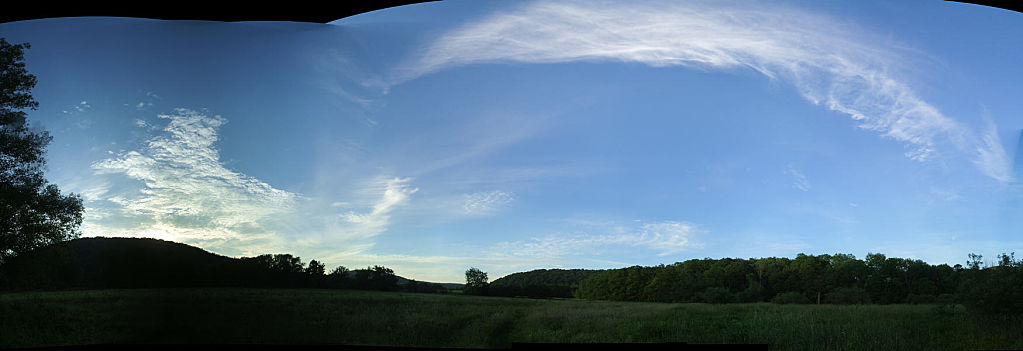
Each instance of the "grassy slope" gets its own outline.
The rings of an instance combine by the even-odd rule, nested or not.
[[[642,303],[565,300],[537,300],[451,295],[325,290],[217,289],[154,289],[11,293],[0,293],[0,347],[19,347],[101,343],[283,343],[287,344],[328,343],[445,347],[509,347],[511,342],[679,342],[702,343],[768,343],[775,349],[805,349],[838,350],[1023,348],[1023,319],[999,322],[976,318],[962,311],[939,315],[931,305],[854,306],[746,304],[724,305]]]

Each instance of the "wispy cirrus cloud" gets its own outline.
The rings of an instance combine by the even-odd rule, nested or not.
[[[739,7],[719,2],[670,2],[536,1],[468,24],[442,35],[423,50],[421,54],[397,69],[391,80],[392,85],[446,68],[470,64],[517,62],[533,63],[594,62],[636,62],[655,67],[682,67],[722,70],[751,69],[772,79],[791,83],[809,102],[849,116],[862,128],[904,143],[911,149],[904,156],[923,162],[939,153],[939,144],[945,142],[960,151],[972,152],[970,144],[984,149],[978,160],[979,170],[989,177],[1005,182],[1001,168],[986,167],[1003,154],[996,151],[1002,148],[980,137],[921,98],[900,76],[904,63],[913,57],[897,54],[905,50],[857,27],[826,16],[789,8],[747,4]]]
[[[985,115],[985,119],[986,129],[981,136],[982,144],[976,147],[977,158],[974,161],[975,165],[984,173],[997,180],[1004,183],[1008,183],[1014,180],[1010,159],[999,138],[997,128],[989,116]]]
[[[378,200],[374,203],[370,211],[365,213],[358,213],[353,210],[340,215],[341,220],[353,224],[358,224],[359,228],[350,228],[345,235],[350,237],[369,238],[376,235],[385,230],[390,221],[390,213],[398,207],[408,202],[410,196],[418,191],[418,188],[413,188],[407,184],[412,180],[408,178],[393,178],[377,180],[377,187],[382,187],[382,193]]]
[[[793,177],[793,188],[800,190],[804,192],[808,192],[811,188],[809,181],[803,173],[793,165],[789,164],[785,172],[785,173]]]
[[[495,245],[494,255],[516,257],[555,258],[572,255],[594,254],[598,250],[610,247],[628,246],[644,248],[656,252],[658,256],[664,256],[703,246],[692,241],[692,237],[698,230],[693,223],[674,221],[663,221],[630,226],[617,226],[606,229],[607,234],[581,234],[569,236],[551,236],[536,238],[526,241],[502,242]]]
[[[463,206],[464,214],[477,215],[483,215],[492,213],[498,209],[507,205],[514,201],[514,193],[497,190],[487,192],[479,192],[463,195]]]

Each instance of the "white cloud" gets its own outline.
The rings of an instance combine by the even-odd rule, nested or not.
[[[79,103],[62,110],[62,113],[67,114],[72,114],[83,113],[91,109],[93,107],[86,101],[84,100]],[[85,127],[79,126],[84,129]]]
[[[793,188],[806,192],[810,190],[811,186],[805,175],[799,170],[790,164],[787,168],[785,172],[786,174],[791,175],[794,179]]]
[[[691,241],[691,236],[697,232],[695,225],[686,222],[670,221],[643,224],[639,226],[626,227],[619,226],[605,230],[611,233],[601,235],[585,234],[570,236],[551,236],[540,238],[534,238],[528,241],[503,242],[496,244],[493,250],[493,255],[519,257],[556,258],[569,255],[599,254],[599,250],[611,247],[625,246],[640,247],[657,252],[657,256],[665,256],[689,249],[702,246]]]
[[[897,74],[913,57],[897,54],[905,50],[857,27],[829,17],[789,8],[750,3],[737,8],[718,2],[668,2],[536,1],[468,24],[447,33],[428,45],[421,54],[395,71],[391,85],[446,68],[468,64],[516,62],[543,63],[620,61],[640,63],[655,67],[683,66],[692,68],[730,70],[751,69],[770,78],[789,82],[810,102],[847,115],[858,122],[860,127],[907,144],[911,149],[904,156],[920,162],[933,158],[938,151],[937,143],[944,139],[959,149],[978,143],[994,151],[986,137],[982,142],[959,124],[919,97]],[[1005,178],[1000,168],[985,167],[1002,155],[982,153],[978,162],[985,174],[1003,182]]]
[[[361,194],[347,201],[317,199],[278,189],[258,179],[226,168],[215,145],[219,128],[228,121],[220,116],[211,116],[185,109],[178,109],[172,114],[158,116],[170,121],[161,133],[149,139],[143,149],[120,152],[110,158],[96,162],[92,166],[96,175],[109,178],[98,180],[87,194],[87,215],[83,224],[83,233],[87,236],[147,236],[183,242],[228,255],[251,255],[273,252],[289,252],[301,255],[363,252],[373,246],[372,238],[388,229],[393,211],[406,204],[418,188],[409,186],[411,179],[379,176],[362,185]]]
[[[511,203],[514,199],[514,193],[496,190],[488,192],[480,192],[464,195],[463,207],[465,214],[490,214],[502,207]]]
[[[106,236],[151,234],[206,246],[217,246],[233,240],[241,248],[257,239],[266,239],[275,233],[268,228],[275,217],[290,210],[297,198],[296,194],[277,189],[257,179],[225,168],[214,145],[217,140],[217,129],[227,121],[219,116],[207,116],[191,110],[177,109],[174,114],[158,116],[170,120],[164,135],[151,138],[143,150],[121,152],[115,157],[95,162],[92,167],[97,175],[122,175],[140,183],[138,189],[122,184],[120,191],[105,199],[119,206],[89,209],[103,219],[85,226],[85,235]]]
[[[1010,161],[1006,151],[1002,146],[995,124],[991,121],[990,117],[985,115],[985,120],[987,129],[981,137],[984,144],[976,146],[977,157],[974,161],[975,165],[985,174],[1003,183],[1008,183],[1013,181],[1013,176]]]
[[[379,198],[373,205],[371,211],[364,213],[358,213],[354,211],[350,211],[341,215],[340,218],[349,223],[358,224],[359,228],[350,228],[346,236],[359,238],[363,239],[372,237],[384,231],[389,223],[390,219],[390,213],[398,207],[408,202],[409,197],[418,191],[418,188],[411,188],[408,184],[411,180],[407,178],[394,178],[379,180],[378,184],[384,188],[383,192]]]

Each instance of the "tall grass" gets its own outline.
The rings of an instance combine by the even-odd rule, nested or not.
[[[265,289],[161,289],[15,293],[0,294],[0,347],[24,347],[111,343],[347,344],[438,347],[508,347],[514,342],[663,342],[768,344],[779,350],[863,350],[896,349],[921,350],[1023,348],[1023,318],[990,319],[972,314],[961,307],[941,310],[932,305],[862,305],[846,306],[818,305],[732,304],[724,305],[615,302],[572,300],[539,300],[470,296],[358,291]]]

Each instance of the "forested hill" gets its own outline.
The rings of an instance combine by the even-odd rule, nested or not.
[[[240,284],[245,277],[239,276],[245,268],[241,260],[214,254],[185,244],[155,239],[115,238],[83,238],[58,243],[18,255],[0,267],[0,284],[7,288],[22,289],[108,288],[198,286],[229,285]]]
[[[495,280],[491,284],[491,286],[525,287],[533,285],[572,286],[577,286],[581,281],[602,270],[572,269],[538,269],[533,271],[514,273]]]
[[[439,284],[412,281],[396,275],[392,270],[379,266],[360,270],[337,269],[327,272],[326,267],[312,259],[306,268],[300,258],[287,254],[262,255],[255,257],[232,258],[211,253],[199,248],[180,243],[148,238],[111,238],[95,237],[77,239],[58,243],[27,252],[14,257],[0,267],[0,289],[27,290],[133,288],[191,287],[283,287],[346,288],[384,290],[407,290],[421,292],[438,292],[449,288]],[[459,284],[447,284],[456,289]]]
[[[488,287],[487,294],[495,296],[520,296],[550,298],[548,297],[572,298],[580,282],[603,270],[569,269],[540,269],[527,272],[515,273],[495,280]]]

